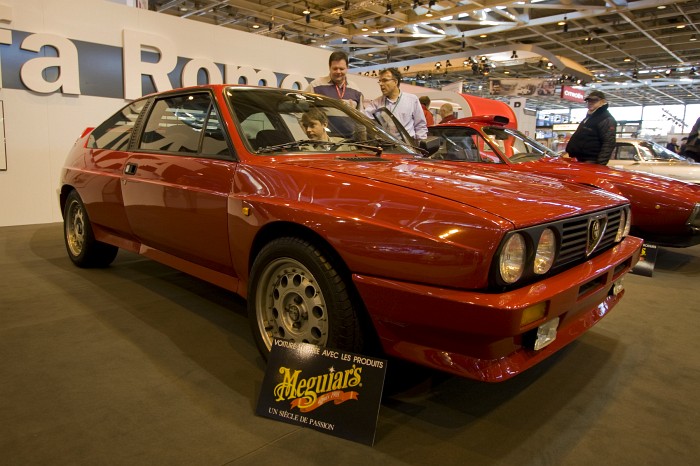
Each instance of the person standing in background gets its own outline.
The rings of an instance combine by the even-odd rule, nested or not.
[[[453,107],[450,103],[444,103],[440,108],[438,113],[441,117],[440,123],[446,123],[455,119]]]
[[[385,108],[393,114],[413,139],[417,141],[426,139],[428,134],[426,120],[420,103],[418,97],[413,94],[401,92],[399,88],[402,76],[400,72],[397,68],[389,68],[380,72],[378,81],[383,95],[371,100],[367,103],[364,110],[366,114],[372,118],[375,111],[381,108]]]
[[[430,126],[434,125],[434,118],[429,108],[431,100],[428,96],[420,96],[419,99],[426,121],[427,125]]]
[[[329,58],[329,75],[317,78],[310,83],[305,90],[308,92],[312,92],[341,100],[355,109],[362,110],[364,106],[363,96],[358,87],[355,83],[347,79],[348,63],[348,57],[346,53],[342,51],[334,51]]]
[[[677,143],[677,138],[673,137],[675,138],[671,138],[671,141],[666,144],[666,149],[667,149],[675,153],[679,153],[679,147]]]
[[[594,90],[584,99],[588,108],[587,114],[570,139],[566,147],[566,151],[569,155],[581,162],[607,165],[615,146],[616,140],[616,130],[617,122],[608,110],[608,105],[603,92]]]

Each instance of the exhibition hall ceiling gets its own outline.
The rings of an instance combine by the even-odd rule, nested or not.
[[[489,97],[489,80],[519,78],[551,79],[567,85],[585,84],[586,92],[594,87],[605,92],[613,106],[700,104],[700,0],[678,1],[656,0],[595,0],[455,1],[399,0],[311,1],[285,2],[266,0],[150,0],[149,8],[155,11],[260,35],[349,53],[351,69],[370,76],[386,66],[397,66],[412,83],[437,88],[462,80],[465,92]],[[540,109],[565,108],[574,105],[556,96],[527,96]]]

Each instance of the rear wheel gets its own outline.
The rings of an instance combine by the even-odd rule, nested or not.
[[[86,268],[93,267],[106,267],[114,261],[118,251],[117,247],[95,240],[91,225],[84,204],[75,190],[68,195],[64,209],[64,237],[67,251],[70,258],[77,266]]]
[[[356,308],[353,304],[347,283],[338,270],[322,252],[309,242],[296,238],[281,238],[271,242],[264,247],[254,261],[249,282],[248,307],[249,317],[256,344],[266,359],[275,338],[324,346],[352,352],[360,352],[362,345],[362,337]]]

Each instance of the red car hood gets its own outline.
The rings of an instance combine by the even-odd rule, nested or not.
[[[348,158],[342,160],[296,159],[278,159],[278,163],[287,163],[309,169],[321,170],[349,176],[361,176],[376,181],[455,201],[490,213],[512,222],[517,228],[577,215],[626,203],[625,199],[605,191],[525,173],[491,169],[486,169],[482,166],[471,168],[466,164],[456,165],[417,159],[392,159],[384,158],[371,161]]]
[[[690,183],[661,176],[638,172],[617,169],[610,167],[572,161],[562,158],[543,158],[536,161],[511,165],[516,168],[545,175],[557,175],[557,178],[579,183],[588,184],[608,189],[601,181],[609,183],[616,187],[623,196],[627,188],[644,189],[649,189],[655,192],[663,192],[663,196],[676,197],[692,202],[700,202],[700,186]]]

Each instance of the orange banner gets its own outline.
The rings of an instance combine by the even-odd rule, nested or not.
[[[336,406],[348,400],[358,400],[358,392],[353,391],[347,392],[337,390],[321,396],[311,406],[301,407],[298,405],[303,402],[305,398],[299,398],[291,401],[291,408],[299,407],[300,411],[306,413],[314,410],[328,402],[333,401]]]

